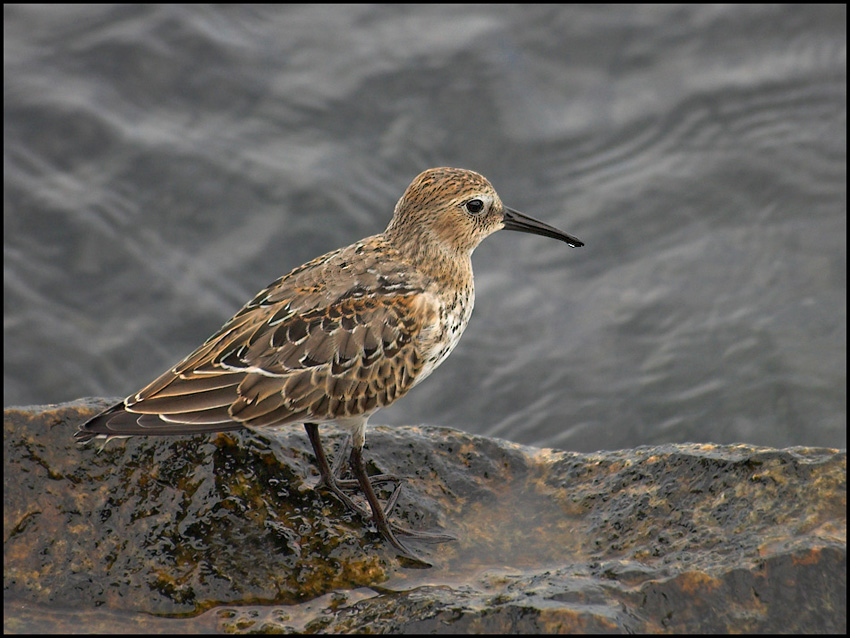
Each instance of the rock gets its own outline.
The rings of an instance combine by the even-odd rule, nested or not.
[[[152,632],[244,631],[323,632],[691,632],[846,632],[846,452],[798,447],[781,450],[739,445],[683,444],[584,454],[532,448],[439,427],[369,427],[365,456],[373,473],[386,472],[408,477],[393,517],[412,529],[441,530],[457,535],[457,541],[432,545],[409,543],[435,567],[415,570],[401,562],[379,534],[324,492],[311,490],[318,477],[306,433],[297,427],[260,435],[248,432],[188,437],[134,438],[80,448],[71,438],[78,424],[109,404],[104,400],[86,400],[62,405],[7,409],[4,413],[4,559],[5,627],[7,632],[44,631]],[[323,426],[322,434],[329,452],[344,441],[345,431]]]

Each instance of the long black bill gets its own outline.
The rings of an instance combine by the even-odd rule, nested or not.
[[[510,208],[504,207],[504,229],[536,234],[561,240],[573,247],[580,247],[584,245],[582,241],[560,230]]]

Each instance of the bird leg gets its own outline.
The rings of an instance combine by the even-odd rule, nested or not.
[[[326,487],[342,501],[344,505],[362,517],[369,518],[370,512],[356,503],[344,490],[352,491],[359,488],[359,481],[355,479],[340,479],[345,470],[345,463],[351,448],[350,436],[346,438],[341,450],[336,457],[332,468],[329,463],[326,454],[323,448],[318,430],[318,424],[312,423],[305,423],[305,427],[316,457],[317,464],[320,474],[320,479],[317,487]],[[386,515],[394,508],[401,490],[401,479],[389,474],[382,474],[369,477],[372,486],[388,482],[397,482],[393,492],[387,501],[385,511]]]
[[[388,520],[387,511],[383,509],[373,489],[362,458],[362,446],[352,446],[350,458],[351,467],[372,510],[372,517],[382,535],[406,557],[421,563],[428,564],[403,545],[395,536],[393,532],[407,536],[414,539],[426,542],[444,542],[456,540],[454,536],[447,534],[417,531],[411,530]],[[395,504],[399,493],[399,488],[396,489],[388,501],[388,508],[392,508]]]
[[[326,455],[322,446],[320,437],[318,431],[318,425],[314,423],[304,423],[305,427],[316,457],[316,461],[320,474],[320,480],[317,487],[323,486],[326,487],[333,493],[350,509],[354,511],[362,517],[369,517],[369,512],[357,504],[338,486],[336,477],[329,464]]]
[[[372,510],[372,518],[381,533],[398,551],[403,557],[430,568],[430,563],[419,558],[416,554],[397,539],[382,507],[375,493],[363,463],[361,446],[352,446],[350,458],[351,467],[359,482],[362,490]],[[395,493],[391,499],[395,504]]]
[[[431,565],[420,558],[397,539],[394,532],[420,540],[430,542],[443,542],[456,539],[449,535],[414,531],[389,521],[387,517],[396,504],[401,490],[401,480],[394,476],[383,474],[370,477],[367,473],[362,456],[362,446],[354,446],[348,438],[344,444],[341,452],[351,451],[348,455],[343,454],[342,458],[349,456],[350,462],[349,467],[356,477],[356,481],[345,481],[339,478],[343,464],[339,453],[332,469],[322,446],[318,430],[318,425],[314,423],[305,423],[305,428],[314,450],[321,478],[318,485],[326,487],[349,508],[365,519],[372,518],[382,535],[405,557],[415,562],[427,566]],[[399,481],[383,508],[373,488],[374,483]],[[343,490],[354,487],[353,483],[360,487],[371,509],[371,513],[353,501]]]

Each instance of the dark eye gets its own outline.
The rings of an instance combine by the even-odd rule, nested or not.
[[[484,209],[484,204],[482,200],[478,199],[472,199],[467,202],[464,206],[467,212],[474,214],[480,213]]]

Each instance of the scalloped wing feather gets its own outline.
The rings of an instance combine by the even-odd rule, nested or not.
[[[415,278],[417,274],[393,259],[394,251],[377,236],[320,257],[282,277],[261,292],[197,350],[145,388],[85,425],[86,434],[182,434],[279,425],[309,421],[324,422],[369,414],[401,397],[412,387],[423,368],[427,346],[419,337],[422,332],[431,333],[439,315],[435,300]]]

